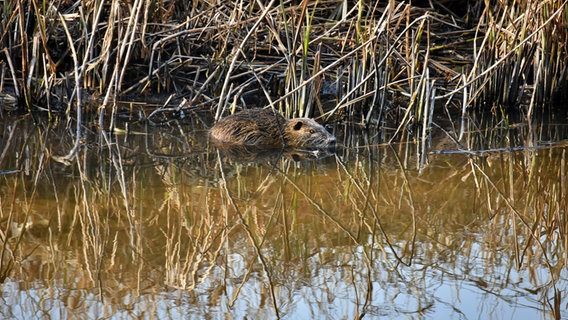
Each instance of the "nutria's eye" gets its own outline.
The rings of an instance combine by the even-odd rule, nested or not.
[[[310,129],[309,132],[310,134],[314,134],[317,132],[313,129]]]

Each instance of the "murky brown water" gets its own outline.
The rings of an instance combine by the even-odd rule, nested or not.
[[[334,128],[346,147],[317,160],[300,160],[294,154],[253,156],[258,162],[226,158],[208,143],[205,126],[197,120],[160,127],[137,127],[131,134],[114,136],[87,130],[76,158],[61,158],[74,147],[73,128],[35,124],[30,117],[13,118],[3,115],[0,124],[0,221],[2,245],[0,317],[5,318],[215,318],[352,319],[364,314],[366,318],[508,318],[543,319],[568,317],[567,303],[568,189],[568,127],[564,124],[542,126],[514,125],[487,130],[463,131],[462,147],[472,150],[504,149],[488,152],[429,153],[426,158],[419,157],[420,143],[385,146],[380,132],[346,134],[344,128]],[[455,149],[455,145],[440,137],[429,151]]]

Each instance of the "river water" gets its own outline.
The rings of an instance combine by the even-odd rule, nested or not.
[[[261,154],[217,149],[208,139],[206,122],[197,117],[160,126],[132,125],[112,134],[85,127],[75,156],[68,156],[75,143],[74,123],[55,123],[3,113],[0,120],[0,172],[1,282],[0,317],[20,319],[41,318],[105,318],[270,319],[279,317],[287,319],[419,318],[454,319],[550,319],[567,317],[568,177],[568,127],[565,119],[549,119],[536,123],[517,122],[505,124],[477,118],[432,135],[431,139],[388,144],[383,130],[366,130],[338,125],[331,129],[343,145],[334,152],[296,152]]]

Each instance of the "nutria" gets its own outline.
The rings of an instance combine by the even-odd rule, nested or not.
[[[259,147],[274,148],[290,147],[293,148],[322,148],[333,147],[337,139],[331,134],[321,125],[312,119],[306,118],[302,118],[286,119],[276,111],[271,109],[248,109],[222,119],[211,128],[211,136],[215,141],[223,143],[239,145],[247,145]]]

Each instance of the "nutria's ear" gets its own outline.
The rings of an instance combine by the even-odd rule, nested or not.
[[[302,125],[303,127],[303,122],[300,120],[298,120],[294,125],[293,127],[296,131],[301,129]]]

